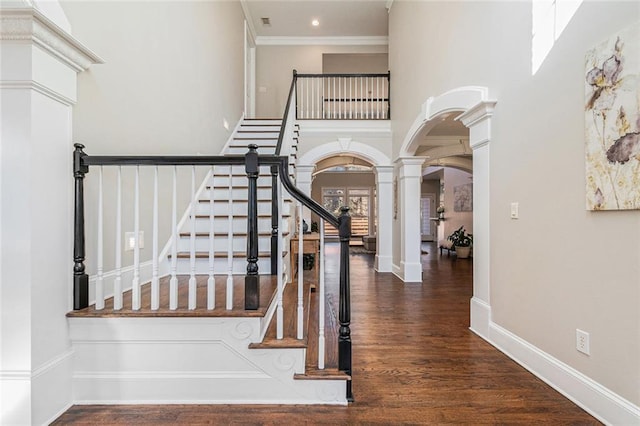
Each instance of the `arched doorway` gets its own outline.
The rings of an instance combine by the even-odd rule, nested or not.
[[[489,184],[489,152],[491,137],[491,119],[496,102],[488,98],[488,89],[483,87],[470,86],[454,89],[436,97],[431,97],[423,104],[421,112],[414,121],[403,142],[396,164],[398,169],[400,202],[403,207],[400,230],[396,236],[400,241],[400,258],[394,258],[394,271],[405,281],[412,282],[421,281],[420,256],[420,236],[410,229],[419,227],[420,213],[420,188],[419,184],[422,174],[422,165],[429,159],[419,155],[418,150],[422,142],[420,138],[444,120],[452,118],[461,123],[469,129],[469,147],[473,152],[472,166],[474,175],[473,208],[474,254],[474,293],[471,303],[471,330],[488,339],[489,320],[491,311],[490,298]]]
[[[392,218],[393,190],[392,186],[393,170],[389,157],[373,146],[355,141],[350,138],[339,138],[335,141],[325,143],[310,150],[301,156],[296,167],[297,173],[297,185],[302,191],[311,197],[311,184],[318,167],[333,166],[349,162],[369,165],[375,176],[375,201],[376,223],[375,230],[377,238],[376,243],[375,268],[378,272],[392,272],[392,247],[388,244],[381,244],[381,241],[390,241],[392,237]]]

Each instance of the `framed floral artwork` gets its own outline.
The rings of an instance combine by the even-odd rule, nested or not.
[[[616,34],[587,52],[585,60],[585,92],[586,96],[585,113],[586,162],[586,202],[588,210],[615,210],[640,209],[640,25],[637,24]]]

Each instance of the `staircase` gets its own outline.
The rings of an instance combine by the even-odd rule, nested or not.
[[[304,334],[302,339],[296,338],[296,324],[299,313],[297,281],[287,284],[283,293],[284,338],[276,339],[275,323],[277,278],[270,261],[272,229],[271,215],[272,179],[270,167],[261,165],[257,182],[258,202],[258,268],[261,297],[258,310],[244,310],[244,276],[247,266],[247,180],[244,165],[223,166],[217,165],[198,191],[195,206],[180,229],[175,258],[166,247],[159,267],[160,309],[152,309],[151,284],[142,285],[140,309],[131,309],[132,291],[125,292],[123,308],[115,311],[113,298],[106,298],[105,309],[98,309],[93,305],[67,314],[74,356],[72,382],[75,404],[167,404],[190,403],[293,404],[346,404],[347,384],[350,377],[336,369],[337,357],[330,356],[326,369],[319,370],[314,363],[317,358],[317,320],[319,300],[306,281],[303,290]],[[245,155],[249,144],[256,144],[260,155],[273,155],[280,132],[281,120],[244,120],[224,148],[223,156]],[[211,221],[213,207],[215,308],[207,307],[209,288]],[[195,309],[187,309],[187,295],[190,285],[189,275],[193,270],[191,250],[195,250],[195,284],[197,292]],[[173,267],[177,273],[178,309],[169,309],[170,275]],[[294,223],[294,205],[290,196],[284,196],[281,208],[284,223]],[[294,175],[297,145],[293,143],[289,153],[289,174]],[[288,237],[294,226],[288,225],[281,231],[285,238],[283,258],[287,256]],[[286,284],[290,273],[285,267],[282,272]],[[327,321],[335,328],[336,318]],[[195,228],[191,229],[191,219],[194,215]]]
[[[212,176],[197,199],[196,218],[196,274],[207,274],[209,269],[209,238],[210,200],[212,195],[214,200],[215,246],[216,253],[214,267],[216,271],[226,271],[228,267],[228,256],[233,256],[232,268],[233,274],[242,274],[246,271],[247,223],[247,180],[244,166],[216,166]],[[246,155],[250,143],[258,146],[258,154],[273,156],[280,131],[282,120],[276,119],[245,119],[240,124],[221,153],[226,156]],[[271,172],[269,166],[261,166],[258,181],[258,190],[259,274],[271,274],[270,249],[272,230],[271,216],[272,186]],[[180,234],[177,257],[177,274],[188,274],[190,270],[190,231],[186,225]],[[283,195],[282,213],[287,220],[293,216],[293,200],[286,191]],[[290,156],[289,176],[294,176],[297,145],[297,137]],[[162,270],[169,274],[171,257],[169,254]],[[227,252],[230,239],[229,221],[231,222],[232,244],[232,253]],[[290,230],[285,228],[284,235],[288,237]],[[289,271],[284,270],[285,276],[289,276]]]

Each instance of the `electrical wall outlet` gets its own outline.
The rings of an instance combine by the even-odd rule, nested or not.
[[[125,251],[131,251],[135,249],[136,243],[135,232],[125,232]],[[144,249],[144,232],[139,230],[138,239],[138,245],[140,249]]]
[[[576,349],[580,352],[590,356],[590,348],[589,333],[579,329],[576,329]]]

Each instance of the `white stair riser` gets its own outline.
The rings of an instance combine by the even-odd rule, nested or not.
[[[226,253],[228,249],[228,239],[226,235],[214,237],[214,249],[215,253],[222,252]],[[196,236],[195,241],[195,250],[201,252],[209,252],[209,237],[200,237]],[[247,246],[246,237],[244,236],[234,236],[232,241],[233,251],[245,251]],[[258,249],[262,252],[270,251],[270,236],[263,236],[258,238]],[[178,251],[190,251],[190,237],[182,236],[178,242]]]
[[[235,165],[233,166],[215,166],[214,170],[214,174],[219,175],[228,175],[230,167],[232,175],[246,176],[246,170],[244,165]],[[271,176],[270,166],[259,166],[259,176]]]
[[[230,193],[229,188],[215,188],[213,192],[214,200],[227,201],[231,198],[234,200],[242,200],[246,201],[248,197],[248,188],[233,188]],[[257,194],[258,200],[272,200],[272,193],[271,188],[257,188]],[[203,191],[201,199],[209,199],[209,191]]]
[[[234,233],[241,233],[247,231],[247,218],[234,217],[232,221],[232,228]],[[197,218],[195,221],[195,229],[197,233],[209,232],[210,228],[209,218]],[[219,220],[214,220],[214,232],[219,233],[228,231],[228,218],[223,218]],[[270,232],[271,228],[271,217],[264,218],[258,218],[258,232]],[[188,219],[184,226],[180,231],[182,233],[191,231],[190,221]]]
[[[228,147],[226,153],[230,155],[240,155],[245,154],[249,151],[246,145],[243,145],[235,141],[234,145]],[[260,146],[257,150],[258,154],[263,155],[272,155],[276,152],[274,147],[262,147],[259,142],[250,142],[252,143],[256,143]]]
[[[229,211],[229,202],[214,200],[214,215],[228,215]],[[237,215],[246,215],[248,207],[246,201],[237,201],[232,204],[232,214]],[[272,205],[270,200],[268,201],[259,201],[257,205],[259,215],[271,214]],[[210,212],[210,204],[207,199],[206,201],[197,203],[196,215],[208,215]],[[279,209],[282,214],[286,215],[290,214],[292,202],[285,202]],[[224,219],[220,219],[216,217],[215,220],[226,220]]]
[[[225,275],[228,271],[228,261],[226,257],[214,257],[214,275]],[[182,275],[186,275],[190,274],[191,268],[190,258],[178,258],[177,265],[177,274]],[[207,275],[209,272],[209,258],[196,258],[196,265],[195,273],[199,275]],[[233,258],[233,274],[242,274],[246,273],[247,262],[246,258]],[[259,258],[258,263],[258,275],[270,275],[270,258]]]
[[[264,130],[259,130],[251,128],[246,127],[239,129],[239,131],[234,137],[234,141],[238,138],[249,138],[261,140],[265,140],[272,143],[274,147],[276,143],[279,136],[279,130],[277,127],[276,129],[264,128]]]
[[[228,176],[215,176],[213,182],[210,178],[206,186],[212,186],[212,182],[215,189],[229,187],[229,180]],[[241,186],[246,187],[248,184],[248,179],[244,176],[233,176],[231,182],[233,186]],[[271,175],[266,176],[259,176],[257,182],[258,186],[267,186],[271,187],[272,182]],[[205,195],[208,190],[207,188],[203,193]]]

